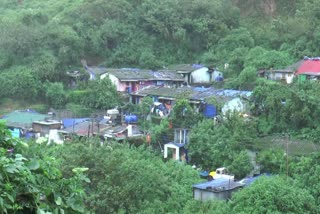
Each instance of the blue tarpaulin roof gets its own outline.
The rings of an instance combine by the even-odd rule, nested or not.
[[[219,178],[211,181],[195,184],[192,186],[195,188],[205,190],[210,190],[208,189],[215,191],[223,191],[232,189],[243,186],[243,184],[236,182],[235,182],[232,180],[225,178]]]
[[[91,118],[66,118],[62,119],[62,120],[64,128],[68,128],[73,126],[74,125],[81,123],[85,121],[87,121]]]
[[[249,177],[245,178],[240,181],[238,181],[246,186],[250,185],[251,184],[255,181],[262,176],[271,176],[271,174],[267,173],[263,173],[265,174],[257,175],[259,176]]]

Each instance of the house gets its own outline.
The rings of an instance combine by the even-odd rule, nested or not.
[[[263,77],[270,80],[279,81],[283,81],[287,83],[288,84],[292,83],[295,73],[297,69],[303,62],[303,60],[301,60],[285,68],[281,69],[271,69],[269,70],[263,69],[258,72],[260,77]]]
[[[105,78],[107,75],[116,87],[117,91],[130,93],[138,90],[147,86],[153,85],[160,86],[168,86],[175,87],[182,84],[184,80],[181,76],[173,71],[159,70],[161,71],[144,70],[136,69],[125,68],[121,69],[107,69],[105,73],[101,75],[101,79]]]
[[[164,145],[164,158],[168,158],[169,151],[173,152],[172,153],[172,159],[180,161],[187,162],[188,161],[187,150],[185,147],[185,146],[188,142],[188,138],[189,130],[184,128],[177,128],[175,129],[174,130],[174,142],[171,142]]]
[[[138,137],[144,136],[137,125],[134,125],[130,124],[128,125],[123,125],[115,126],[111,126],[104,130],[104,139],[109,140],[118,140],[116,141],[124,140],[129,138]]]
[[[189,100],[190,105],[194,107],[199,113],[203,113],[207,118],[214,118],[218,114],[217,109],[214,105],[208,103],[211,98],[215,98],[217,102],[223,104],[225,110],[237,110],[246,111],[245,99],[249,98],[253,92],[249,91],[244,91],[225,89],[216,89],[212,87],[207,88],[201,87],[191,87],[185,86],[176,88],[162,87],[150,86],[135,92],[130,93],[130,100],[135,104],[139,104],[142,98],[147,96],[152,97],[153,101],[162,103],[165,106],[170,106],[171,109],[174,105],[177,99],[183,97]],[[240,108],[236,107],[240,104]],[[236,100],[232,99],[239,98]]]
[[[55,129],[61,129],[62,125],[61,121],[51,120],[46,120],[44,121],[34,121],[32,124],[32,128],[33,132],[40,133],[40,136],[44,136],[49,135],[50,130]]]
[[[86,66],[85,68],[89,74],[91,79],[98,79],[98,78],[102,79],[108,76],[113,84],[116,86],[117,91],[122,92],[128,92],[128,93],[136,91],[142,88],[150,85],[163,86],[170,86],[175,87],[182,84],[184,80],[182,76],[174,71],[168,70],[161,70],[157,71],[136,69],[137,68],[122,68],[118,69],[93,66]]]
[[[28,136],[32,129],[32,123],[35,121],[40,121],[45,120],[51,118],[51,115],[41,114],[29,109],[25,109],[27,110],[17,110],[3,116],[0,119],[5,121],[8,128],[13,136],[18,137]]]
[[[299,79],[299,81],[303,81],[309,79],[316,79],[318,80],[320,76],[320,57],[312,58],[305,57],[301,64],[297,69],[295,73],[296,77],[297,75]]]
[[[189,85],[196,84],[207,84],[216,81],[216,80],[221,81],[222,73],[212,68],[205,67],[204,65],[198,64],[181,64],[177,65],[172,65],[168,67],[168,69],[173,70],[174,70],[179,74],[181,74],[184,78],[185,82],[189,84]]]
[[[222,200],[226,200],[231,198],[232,194],[233,193],[238,190],[244,186],[244,184],[235,181],[231,179],[223,178],[218,178],[218,179],[196,184],[193,185],[193,198],[196,200],[206,201],[209,200],[215,200],[217,199]]]

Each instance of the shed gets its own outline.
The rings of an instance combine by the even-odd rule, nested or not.
[[[195,200],[199,200],[203,201],[219,199],[220,200],[226,200],[231,198],[232,194],[232,193],[236,191],[244,186],[244,184],[237,182],[234,181],[230,179],[222,178],[218,179],[193,185],[193,197]]]
[[[49,134],[50,130],[55,129],[61,129],[62,123],[60,121],[52,120],[47,120],[45,121],[34,121],[32,124],[32,128],[34,132],[40,133],[40,136],[44,136]]]

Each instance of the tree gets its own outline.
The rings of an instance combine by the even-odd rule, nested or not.
[[[175,128],[191,128],[201,117],[199,116],[201,115],[195,112],[195,111],[190,105],[187,99],[182,99],[184,98],[177,100],[173,108],[173,115],[172,122]]]
[[[281,177],[277,176],[273,176],[269,177],[264,177],[260,178],[253,183],[249,186],[240,191],[235,193],[232,198],[230,202],[231,213],[276,213],[295,213],[299,214],[310,213],[318,213],[318,208],[313,197],[304,189],[299,188],[293,185],[292,180],[287,180]]]
[[[64,89],[63,84],[59,82],[53,83],[47,82],[45,86],[45,96],[49,104],[56,108],[63,107],[64,103],[65,105],[66,97]]]
[[[204,120],[200,122],[193,128],[189,138],[188,149],[188,153],[190,157],[190,162],[193,164],[200,165],[203,169],[210,170],[223,166],[230,167],[230,169],[234,169],[234,171],[229,170],[237,176],[235,177],[241,178],[248,174],[251,170],[252,166],[249,160],[248,155],[245,151],[241,152],[246,146],[250,146],[251,142],[255,137],[251,131],[250,124],[246,123],[242,120],[238,120],[236,116],[231,117],[223,121],[219,124],[214,124],[213,120]],[[247,131],[243,131],[245,126]]]
[[[40,158],[33,154],[27,156],[21,155],[22,151],[28,150],[28,144],[19,140],[11,138],[10,134],[3,123],[0,124],[0,200],[0,213],[44,213],[48,212],[57,213],[81,213],[85,211],[83,202],[85,193],[82,187],[82,182],[87,179],[82,173],[83,169],[74,170],[75,174],[68,178],[63,177],[55,159],[49,156],[43,156]]]
[[[87,201],[88,209],[97,213],[119,213],[123,212],[132,213],[160,213],[177,212],[182,211],[186,202],[192,199],[192,190],[191,185],[200,181],[197,171],[186,165],[173,161],[165,162],[151,150],[146,149],[143,147],[131,147],[127,144],[109,143],[101,147],[99,142],[91,141],[88,147],[88,143],[76,141],[71,144],[67,144],[62,147],[51,147],[51,151],[47,150],[48,154],[60,159],[63,172],[69,174],[71,169],[75,166],[81,166],[89,168],[88,173],[91,182],[86,185],[89,196]]]
[[[97,109],[108,109],[113,108],[117,106],[119,102],[117,93],[116,89],[114,85],[108,77],[103,78],[105,79],[90,81],[87,90],[87,97],[85,97],[84,104],[85,104],[90,107]]]

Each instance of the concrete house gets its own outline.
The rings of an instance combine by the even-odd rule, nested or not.
[[[296,77],[297,75],[299,79],[299,81],[303,81],[309,79],[315,80],[319,80],[320,78],[320,57],[312,58],[305,57],[301,64],[297,69],[295,73]]]
[[[171,149],[172,155],[172,159],[180,161],[187,162],[188,160],[187,154],[187,150],[185,147],[185,146],[188,142],[188,138],[189,130],[184,128],[178,128],[174,129],[174,142],[171,142],[164,145],[164,158],[168,158],[168,154]]]
[[[59,121],[51,120],[46,120],[42,121],[34,121],[32,124],[32,128],[34,132],[40,133],[40,136],[45,136],[49,134],[50,130],[57,129],[61,129],[62,125],[63,124]]]
[[[223,105],[223,113],[230,111],[246,112],[246,106],[244,103],[244,99],[251,96],[252,92],[248,91],[231,90],[223,89],[216,89],[211,87],[207,88],[201,87],[191,87],[185,86],[177,88],[159,87],[153,86],[149,86],[138,91],[130,93],[131,102],[135,104],[139,104],[142,98],[147,96],[152,97],[153,101],[162,103],[164,106],[168,106],[173,107],[177,99],[182,96],[188,99],[190,104],[194,109],[208,118],[213,118],[219,113],[217,109],[214,105],[206,103],[212,98],[214,98]],[[167,109],[167,112],[170,112],[170,109]]]
[[[209,200],[226,200],[231,198],[232,194],[233,193],[243,187],[245,184],[237,182],[233,180],[225,178],[219,178],[214,180],[193,185],[193,198],[196,200],[206,201]]]
[[[263,69],[258,72],[259,76],[270,80],[279,81],[283,81],[287,83],[288,84],[292,83],[296,71],[303,62],[303,60],[301,60],[285,68],[281,69],[268,69],[270,70]]]
[[[13,137],[22,137],[27,136],[27,138],[32,131],[32,124],[34,121],[45,120],[51,118],[51,115],[41,114],[29,109],[25,109],[27,110],[17,110],[3,116],[0,119],[5,121],[7,126],[9,129]]]
[[[106,77],[109,77],[111,81],[116,87],[117,91],[122,92],[126,92],[130,93],[138,90],[147,86],[153,85],[160,86],[168,86],[175,87],[179,86],[184,82],[184,78],[179,74],[174,71],[170,70],[161,70],[157,71],[136,69],[134,68],[122,68],[118,69],[93,66],[86,66],[85,68],[89,74],[91,79],[102,79]]]
[[[168,67],[169,69],[174,70],[179,74],[183,76],[185,82],[189,84],[189,85],[196,84],[207,84],[215,81],[218,80],[218,77],[222,77],[222,73],[214,69],[211,69],[200,64],[182,64],[178,65],[173,65]]]

